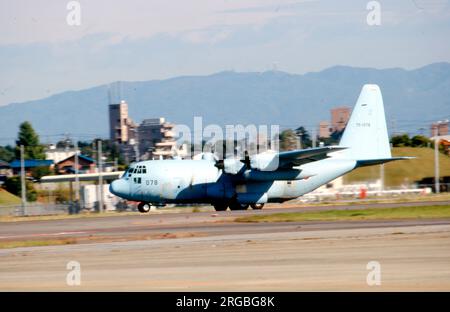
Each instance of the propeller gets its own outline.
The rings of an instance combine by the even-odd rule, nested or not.
[[[240,161],[245,164],[246,168],[246,169],[250,170],[251,168],[251,164],[249,154],[247,150],[246,149],[244,155],[245,155],[243,160]]]
[[[219,169],[223,170],[224,168],[224,161],[223,159],[219,159],[221,160],[217,160],[215,163],[215,166]]]

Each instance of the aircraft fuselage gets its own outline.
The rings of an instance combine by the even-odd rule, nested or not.
[[[158,160],[144,161],[133,164],[125,173],[122,178],[113,182],[110,189],[116,195],[129,200],[140,201],[155,204],[178,203],[213,203],[235,199],[242,204],[263,204],[269,202],[279,202],[298,197],[315,189],[354,169],[356,162],[352,160],[330,158],[315,162],[305,164],[294,169],[311,172],[311,176],[303,179],[295,180],[277,180],[257,181],[253,180],[250,174],[243,174],[238,176],[227,174],[215,166],[215,162],[210,160]],[[269,177],[271,172],[266,172]]]

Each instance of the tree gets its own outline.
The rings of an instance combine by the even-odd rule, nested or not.
[[[411,146],[416,147],[428,147],[431,142],[430,141],[428,138],[422,135],[416,135],[411,138]]]
[[[56,147],[59,148],[73,148],[74,146],[74,145],[71,139],[70,141],[70,138],[66,138],[62,140],[61,140],[56,143]]]
[[[0,160],[6,161],[7,162],[11,162],[15,157],[14,148],[8,145],[6,146],[0,146]]]
[[[39,166],[41,167],[36,167],[31,170],[31,174],[33,178],[39,180],[41,177],[54,174],[50,168],[45,166]]]
[[[21,196],[21,181],[19,176],[15,176],[13,177],[7,178],[4,184],[4,188],[9,192],[18,196]],[[36,201],[37,197],[37,193],[32,182],[28,180],[26,180],[25,189],[26,187],[26,199],[31,202]]]
[[[323,142],[325,146],[336,145],[338,145],[341,139],[344,132],[344,130],[339,131],[335,130],[330,135],[330,137],[326,138],[319,138],[321,142]]]
[[[94,157],[93,143],[91,142],[82,141],[78,141],[78,147],[80,150],[81,154],[85,155],[92,158]]]
[[[39,138],[32,126],[27,120],[20,125],[19,129],[18,140],[16,141],[16,145],[15,154],[17,159],[20,159],[20,146],[23,145],[24,147],[24,159],[45,159],[44,146],[39,143]]]
[[[312,141],[309,133],[302,125],[295,130],[295,134],[299,137],[301,138],[301,148],[313,147],[312,146]]]
[[[411,146],[411,140],[407,134],[405,134],[401,135],[394,136],[391,138],[391,142],[394,147],[402,147]]]
[[[344,129],[340,131],[336,130],[331,133],[331,136],[330,136],[334,144],[339,144],[340,141],[342,137],[345,130],[346,129]]]
[[[281,132],[279,137],[280,143],[280,150],[283,151],[293,150],[297,148],[298,146],[298,138],[295,132],[291,129],[288,129]]]

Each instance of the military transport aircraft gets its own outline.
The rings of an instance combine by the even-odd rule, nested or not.
[[[363,87],[345,130],[339,145],[280,152],[268,151],[243,159],[230,159],[218,160],[212,153],[203,153],[200,160],[157,160],[143,161],[132,164],[120,179],[114,180],[110,186],[111,193],[128,200],[139,201],[138,208],[140,212],[148,212],[151,206],[162,206],[169,203],[211,203],[217,211],[246,209],[250,206],[254,209],[261,209],[266,202],[282,202],[299,197],[359,167],[381,164],[395,160],[406,159],[410,157],[391,157],[389,141],[381,92],[379,86],[367,83]]]

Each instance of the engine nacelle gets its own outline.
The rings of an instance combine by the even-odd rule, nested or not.
[[[278,153],[269,151],[263,153],[255,155],[250,158],[250,166],[252,169],[256,169],[262,171],[274,171],[278,169],[279,165],[279,160]]]
[[[225,173],[231,174],[235,175],[240,172],[245,165],[239,160],[235,159],[224,159],[223,164],[223,169]]]

